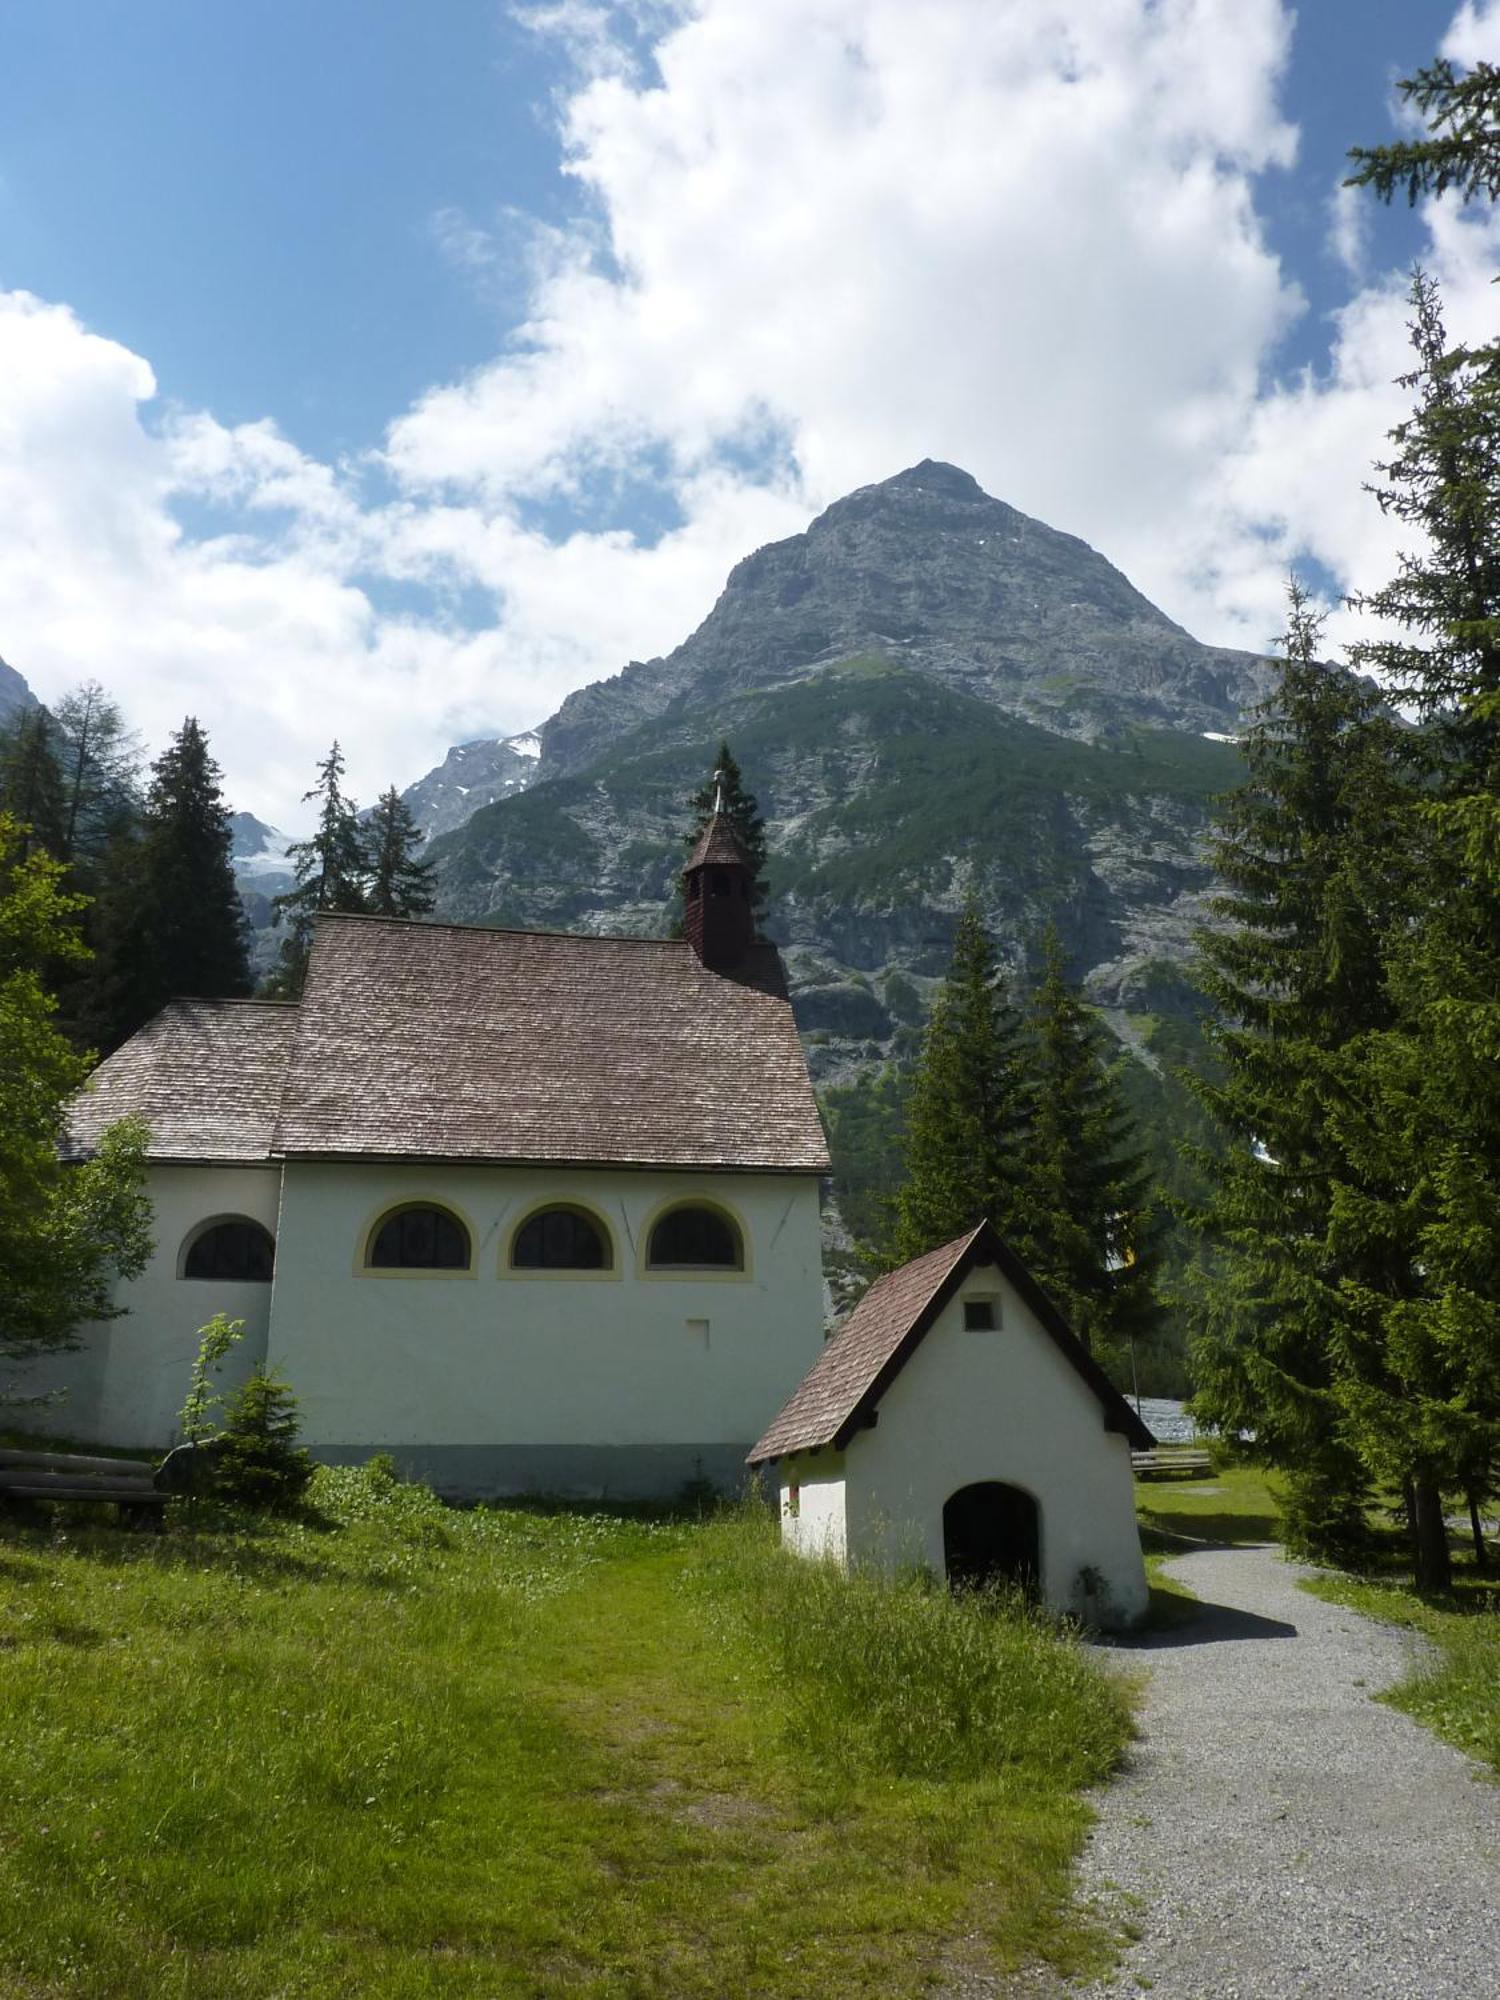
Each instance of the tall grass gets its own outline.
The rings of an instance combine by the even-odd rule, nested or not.
[[[716,1523],[708,1573],[741,1620],[782,1694],[785,1739],[808,1766],[829,1776],[972,1780],[1019,1768],[1064,1788],[1088,1785],[1106,1778],[1120,1757],[1130,1729],[1128,1695],[1068,1631],[1027,1606],[1015,1592],[977,1592],[955,1596],[920,1572],[892,1577],[797,1558],[783,1551],[750,1511]]]

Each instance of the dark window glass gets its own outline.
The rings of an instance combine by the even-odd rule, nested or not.
[[[713,869],[711,877],[711,893],[714,898],[728,897],[730,893],[730,881],[727,871],[720,869]]]
[[[718,1268],[739,1268],[742,1260],[737,1229],[716,1212],[702,1207],[682,1207],[671,1211],[656,1224],[651,1233],[647,1264],[654,1266],[692,1266]]]
[[[964,1302],[964,1325],[967,1330],[994,1330],[997,1324],[995,1302],[988,1299],[972,1299]]]
[[[183,1274],[186,1278],[241,1282],[269,1282],[273,1275],[274,1239],[263,1226],[253,1221],[236,1219],[217,1223],[200,1234],[189,1247],[185,1260]]]
[[[450,1213],[434,1207],[410,1207],[390,1216],[382,1223],[374,1239],[368,1262],[374,1268],[431,1269],[468,1269],[469,1249],[466,1229]]]
[[[553,1208],[531,1215],[516,1234],[511,1259],[514,1269],[597,1270],[609,1268],[610,1259],[601,1230],[589,1217],[569,1208]]]

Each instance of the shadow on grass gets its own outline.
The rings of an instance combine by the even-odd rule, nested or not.
[[[1142,1513],[1140,1527],[1143,1548],[1149,1553],[1184,1553],[1203,1548],[1229,1548],[1267,1545],[1277,1541],[1278,1517],[1273,1513],[1226,1513],[1192,1512],[1173,1513],[1153,1510]]]
[[[56,1550],[58,1529],[63,1529],[70,1554],[102,1568],[128,1568],[143,1564],[162,1570],[210,1572],[230,1569],[245,1577],[318,1582],[348,1574],[336,1566],[312,1560],[240,1530],[223,1536],[176,1531],[159,1534],[84,1521],[60,1521],[41,1528],[23,1528],[7,1522],[0,1530],[0,1574],[29,1579],[31,1573],[5,1557],[44,1557]]]

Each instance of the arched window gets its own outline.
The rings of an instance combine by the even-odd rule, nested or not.
[[[377,1269],[408,1269],[467,1270],[470,1262],[468,1230],[452,1213],[432,1205],[411,1205],[389,1214],[379,1224],[368,1247],[367,1266]]]
[[[650,1232],[647,1260],[648,1269],[743,1269],[743,1247],[738,1227],[718,1210],[698,1205],[684,1205],[671,1210],[657,1221]]]
[[[184,1278],[236,1282],[269,1282],[273,1276],[274,1238],[262,1224],[248,1218],[230,1217],[215,1222],[200,1231],[187,1245],[181,1274]]]
[[[517,1270],[575,1270],[594,1271],[611,1269],[613,1255],[602,1227],[586,1212],[567,1206],[556,1206],[537,1211],[527,1218],[516,1232],[512,1245],[510,1263]]]

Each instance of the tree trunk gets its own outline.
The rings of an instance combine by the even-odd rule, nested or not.
[[[1444,1594],[1452,1589],[1451,1561],[1441,1491],[1434,1476],[1419,1473],[1412,1480],[1412,1490],[1414,1503],[1413,1540],[1416,1589],[1423,1594]]]
[[[1475,1553],[1475,1567],[1484,1571],[1487,1567],[1487,1555],[1477,1495],[1471,1488],[1467,1495],[1468,1508]]]

